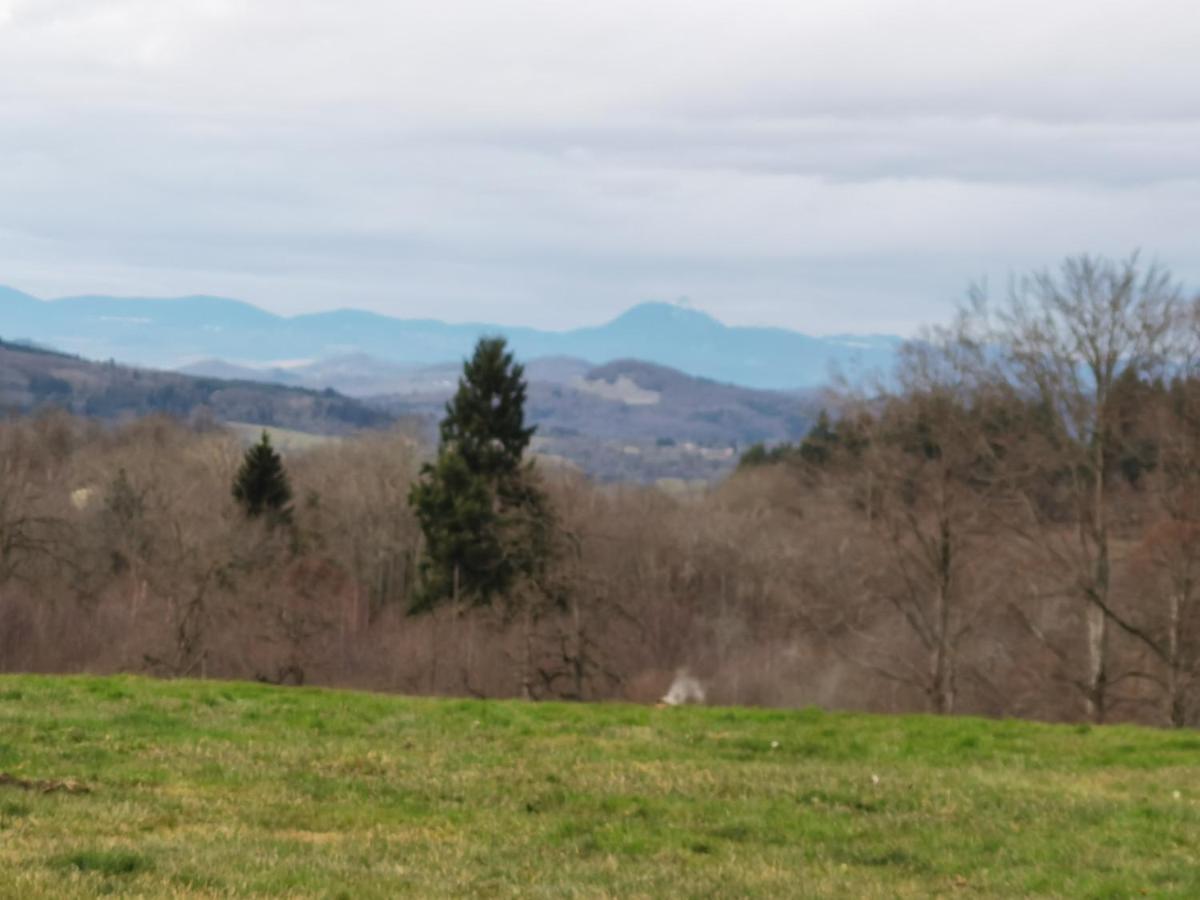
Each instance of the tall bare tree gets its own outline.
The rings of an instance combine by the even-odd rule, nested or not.
[[[1116,624],[1149,652],[1150,667],[1143,675],[1162,691],[1164,719],[1175,728],[1194,722],[1196,711],[1195,691],[1200,684],[1200,297],[1189,305],[1182,319],[1180,353],[1173,354],[1171,383],[1136,386],[1127,415],[1144,445],[1143,460],[1132,457],[1147,491],[1148,521],[1142,527],[1129,578],[1132,602],[1112,615]]]
[[[1078,680],[1087,718],[1103,722],[1108,713],[1112,681],[1109,626],[1114,614],[1111,595],[1113,547],[1110,476],[1123,439],[1114,423],[1118,385],[1123,379],[1152,377],[1167,363],[1176,334],[1181,290],[1168,271],[1157,264],[1143,265],[1136,254],[1122,261],[1084,255],[1066,259],[1057,270],[1041,270],[1013,282],[1004,301],[991,309],[984,290],[973,291],[967,316],[978,348],[988,357],[999,377],[1037,405],[1046,453],[1040,458],[1024,457],[1030,468],[1011,482],[1022,498],[1026,517],[1022,529],[1032,549],[1048,556],[1048,562],[1063,573],[1069,593],[1080,602],[1083,670]],[[1065,509],[1037,502],[1051,480],[1064,501]]]
[[[864,533],[856,562],[846,558],[839,563],[868,573],[855,589],[836,588],[837,625],[858,633],[857,645],[845,651],[852,660],[885,678],[921,691],[933,713],[954,713],[965,661],[977,683],[987,685],[986,674],[971,667],[962,650],[968,640],[982,638],[981,619],[989,613],[990,569],[983,536],[989,492],[987,435],[988,391],[977,381],[981,371],[971,346],[949,329],[929,332],[904,346],[892,389],[874,401],[875,416],[859,415],[863,443],[848,471],[839,471],[838,459],[819,462],[818,468],[833,467],[832,475],[862,514]]]

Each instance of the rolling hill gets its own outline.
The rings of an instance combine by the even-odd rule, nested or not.
[[[734,469],[740,450],[751,443],[798,440],[806,433],[819,407],[819,395],[758,390],[713,382],[639,360],[619,360],[597,367],[559,358],[532,362],[527,371],[529,386],[526,410],[528,421],[538,426],[534,447],[541,453],[569,460],[591,475],[605,481],[654,481],[667,478],[710,482]],[[410,373],[408,390],[367,398],[366,402],[397,416],[421,418],[432,428],[455,387],[460,366],[445,366]]]
[[[23,413],[57,407],[78,414],[114,421],[158,412],[190,420],[203,415],[219,421],[251,422],[318,434],[346,434],[359,429],[385,427],[396,420],[386,412],[330,390],[320,391],[247,381],[220,380],[90,361],[69,355],[0,341],[0,411]]]

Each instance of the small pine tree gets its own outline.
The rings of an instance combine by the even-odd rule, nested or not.
[[[502,338],[481,338],[471,359],[467,361],[454,398],[449,402],[440,429],[441,440],[436,461],[423,467],[422,478],[413,488],[409,498],[425,536],[425,554],[421,567],[421,581],[413,606],[414,611],[427,610],[441,602],[463,600],[480,605],[490,605],[495,598],[508,595],[522,578],[537,581],[550,555],[551,517],[548,501],[536,484],[531,463],[522,459],[535,429],[524,424],[525,385],[522,366],[515,363]]]
[[[817,467],[828,465],[838,445],[838,435],[831,425],[830,419],[826,410],[822,409],[819,414],[817,421],[810,429],[799,448],[799,455],[804,462]]]
[[[248,518],[255,518],[265,515],[273,522],[290,520],[292,492],[281,458],[272,446],[268,433],[264,430],[259,442],[247,450],[235,478],[232,490],[233,497]]]

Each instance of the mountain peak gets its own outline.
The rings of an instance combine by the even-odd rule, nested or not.
[[[613,320],[608,327],[621,329],[626,328],[646,329],[667,328],[677,331],[681,329],[694,330],[701,329],[708,330],[725,328],[718,320],[707,314],[679,304],[663,302],[646,302],[633,307]]]
[[[0,301],[15,303],[35,303],[40,302],[33,296],[5,285],[0,284]]]

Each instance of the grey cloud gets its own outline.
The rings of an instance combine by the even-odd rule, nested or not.
[[[730,3],[426,3],[198,0],[0,0],[0,280],[33,292],[227,293],[284,313],[349,304],[404,314],[565,326],[596,321],[642,299],[686,296],[728,321],[782,324],[817,332],[903,330],[945,315],[970,279],[1048,263],[1082,249],[1121,254],[1142,246],[1194,281],[1200,278],[1200,257],[1189,234],[1200,208],[1200,101],[1192,87],[1200,78],[1200,18],[1184,3],[945,4],[932,2]]]

